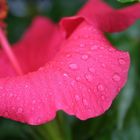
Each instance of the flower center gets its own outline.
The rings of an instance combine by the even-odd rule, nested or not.
[[[18,75],[22,75],[23,73],[18,61],[15,55],[14,56],[14,52],[13,52],[7,39],[6,38],[5,34],[1,28],[0,29],[0,43],[7,56],[9,59],[9,60],[11,63],[13,67],[17,73]]]

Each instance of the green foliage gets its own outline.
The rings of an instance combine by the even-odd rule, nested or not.
[[[140,0],[118,0],[118,1],[123,3],[130,2],[136,2],[140,1]]]

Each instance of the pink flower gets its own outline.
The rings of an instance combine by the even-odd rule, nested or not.
[[[53,23],[50,20],[43,17],[37,17],[19,42],[14,45],[13,50],[19,63],[24,75],[18,76],[15,70],[7,57],[4,52],[0,50],[0,96],[0,115],[7,118],[18,121],[34,125],[42,124],[55,118],[56,111],[62,110],[71,115],[74,115],[80,119],[83,120],[101,115],[109,108],[112,102],[126,82],[127,78],[130,61],[129,54],[125,52],[115,49],[104,36],[104,32],[113,32],[122,31],[130,26],[134,21],[140,17],[140,4],[136,4],[132,6],[119,10],[115,10],[99,0],[89,0],[76,16],[67,18],[63,18],[60,22],[60,26]]]

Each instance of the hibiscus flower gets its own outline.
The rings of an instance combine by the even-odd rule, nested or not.
[[[121,51],[114,48],[106,38],[103,32],[117,32],[125,30],[137,20],[140,16],[140,4],[136,4],[117,11],[100,0],[89,0],[81,9],[76,16],[64,18],[61,20],[59,25],[55,24],[50,20],[44,17],[39,17],[35,18],[31,26],[27,30],[21,39],[17,43],[13,45],[12,50],[13,52],[10,58],[1,48],[0,53],[0,111],[0,115],[6,118],[34,125],[42,124],[54,119],[57,111],[62,110],[70,115],[74,115],[80,119],[83,120],[90,118],[96,117],[102,114],[110,107],[112,102],[122,88],[126,84],[130,60],[128,52]],[[8,46],[7,42],[2,35],[0,38],[2,46]]]

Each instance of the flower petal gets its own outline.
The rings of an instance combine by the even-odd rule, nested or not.
[[[35,125],[39,124],[44,123],[53,119],[57,110],[63,110],[69,114],[74,115],[83,120],[88,118],[95,117],[100,115],[108,109],[111,104],[113,99],[115,98],[119,91],[124,85],[126,81],[129,64],[129,57],[128,53],[117,50],[111,46],[109,42],[105,39],[103,34],[94,26],[83,20],[75,30],[63,44],[60,51],[54,59],[54,60],[49,63],[47,63],[45,67],[36,72],[31,73],[24,76],[13,78],[5,79],[1,79],[0,83],[1,101],[0,111],[2,116],[15,120]]]
[[[56,54],[59,50],[60,43],[62,42],[62,37],[57,25],[56,25],[49,20],[49,19],[42,17],[39,17],[35,18],[31,25],[20,41],[13,45],[13,50],[17,58],[20,63],[21,67],[24,72],[25,73],[37,70],[39,68],[45,64],[47,62],[53,59]],[[0,51],[0,67],[1,65],[2,69],[0,69],[0,77],[15,76],[16,74],[11,65],[7,57],[3,51],[1,49]]]
[[[89,0],[83,7],[79,12],[78,15],[83,16],[89,21],[94,23],[97,22],[97,24],[102,31],[107,32],[117,32],[122,31],[126,29],[131,25],[138,19],[140,18],[140,3],[135,4],[122,9],[114,9],[101,0]]]

